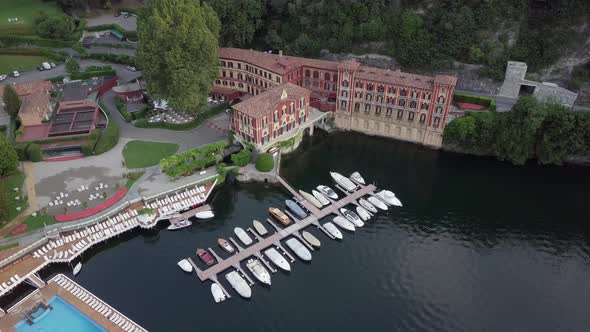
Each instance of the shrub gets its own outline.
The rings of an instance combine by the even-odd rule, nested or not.
[[[231,160],[236,166],[243,167],[247,165],[250,161],[252,156],[252,152],[248,149],[244,149],[240,151],[231,155]]]
[[[144,119],[146,115],[149,110],[149,109],[147,106],[142,109],[142,110],[135,112],[131,113],[132,119],[135,120]]]
[[[117,123],[113,121],[110,115],[108,115],[109,123],[108,127],[104,129],[94,148],[94,154],[101,154],[113,148],[118,143],[119,137],[119,127]]]
[[[0,133],[0,176],[5,176],[9,175],[13,173],[17,170],[18,164],[18,157],[17,153],[13,147],[5,137],[4,135]]]
[[[17,143],[13,145],[14,148],[17,154],[18,160],[22,161],[26,161],[28,159],[27,157],[26,150],[28,146],[31,143],[25,142],[21,143]]]
[[[111,62],[115,63],[124,64],[135,65],[135,57],[131,56],[123,55],[108,54],[100,53],[102,54],[92,53],[88,53],[84,54],[81,54],[81,58],[86,59],[92,59],[99,60],[107,62]]]
[[[0,37],[0,41],[6,46],[11,47],[25,45],[33,45],[43,47],[70,47],[76,42],[74,41],[55,40],[53,39],[42,38],[35,36],[11,35],[4,35]]]
[[[26,154],[28,159],[34,162],[38,162],[42,160],[42,156],[40,147],[39,145],[35,143],[30,143],[32,144],[29,144],[26,150]]]
[[[134,119],[133,118],[127,111],[127,109],[126,102],[118,96],[114,98],[114,103],[117,109],[126,122],[130,122]]]
[[[484,106],[488,108],[489,110],[494,111],[496,110],[496,100],[493,98],[482,96],[462,94],[453,94],[453,101],[457,103],[469,103]]]
[[[272,155],[268,153],[262,153],[257,156],[255,166],[256,164],[256,169],[261,172],[267,172],[271,171],[274,167],[274,160]]]
[[[70,17],[65,15],[61,16],[50,16],[43,12],[40,12],[38,16],[34,20],[34,29],[36,33],[40,36],[45,38],[58,39],[67,39],[74,30],[74,26],[73,19]]]

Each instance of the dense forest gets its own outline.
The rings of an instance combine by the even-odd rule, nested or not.
[[[393,56],[403,67],[419,69],[448,66],[453,60],[484,65],[484,74],[493,78],[502,78],[505,64],[508,59],[527,62],[532,71],[552,64],[565,49],[574,45],[580,33],[576,29],[577,24],[583,23],[590,15],[590,1],[584,0],[375,0],[368,1],[355,0],[206,0],[215,9],[222,23],[220,42],[222,46],[249,47],[264,49],[281,49],[290,54],[317,56],[322,48],[334,52],[377,52]]]

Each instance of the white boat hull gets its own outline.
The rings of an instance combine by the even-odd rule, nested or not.
[[[250,298],[252,293],[251,289],[250,287],[242,277],[236,271],[232,271],[225,276],[227,280],[237,293],[241,296],[245,298]]]
[[[315,198],[324,206],[329,205],[330,203],[330,201],[321,193],[315,190],[312,190],[312,193]]]
[[[270,248],[264,251],[265,254],[269,259],[274,264],[285,271],[289,271],[291,270],[290,265],[282,255],[274,248]]]
[[[311,194],[301,190],[299,190],[299,192],[303,197],[306,200],[317,208],[320,209],[323,207],[322,203],[320,202]]]
[[[298,240],[294,238],[290,238],[285,242],[288,247],[302,260],[305,261],[311,261],[312,257],[312,255],[310,251]]]
[[[360,199],[359,200],[359,204],[364,208],[369,211],[373,213],[377,213],[378,211],[376,207],[372,204],[363,198],[362,198]]]
[[[77,263],[73,270],[73,275],[75,276],[81,271],[82,265],[81,263]]]
[[[182,221],[175,223],[171,223],[167,228],[167,230],[171,231],[180,229],[188,227],[192,225],[192,222],[188,220],[182,220]]]
[[[386,204],[377,197],[373,196],[371,196],[367,199],[369,203],[380,209],[385,211],[389,209],[388,208]]]
[[[267,230],[261,222],[257,220],[253,220],[253,225],[258,234],[259,234],[262,236],[266,235],[268,232]]]
[[[366,221],[370,219],[371,217],[370,213],[367,210],[360,206],[357,206],[356,209],[357,215],[364,221]]]
[[[339,216],[336,216],[333,220],[334,224],[338,225],[340,228],[353,232],[355,231],[355,226],[349,221],[343,217]]]
[[[240,241],[245,245],[249,245],[253,243],[253,241],[250,237],[242,228],[238,227],[237,227],[235,229],[234,227],[234,232]]]
[[[399,207],[403,206],[402,205],[401,201],[397,198],[393,192],[387,190],[383,190],[381,191],[376,194],[378,198],[382,200],[386,203],[393,206]]]
[[[356,190],[357,186],[356,184],[355,184],[349,179],[336,172],[330,172],[331,175],[335,182],[339,184],[341,186],[346,190],[350,192]]]
[[[326,196],[334,200],[338,200],[338,196],[336,192],[332,189],[328,187],[323,185],[318,185],[320,186],[317,186],[318,191],[319,191]]]
[[[318,239],[312,234],[306,231],[302,231],[302,235],[303,239],[311,245],[317,248],[321,247],[321,243],[319,239]]]
[[[339,229],[332,223],[330,222],[328,222],[323,225],[323,227],[335,238],[341,240],[343,239],[343,236]]]
[[[219,285],[215,283],[214,282],[211,286],[211,292],[216,303],[218,303],[224,301],[226,298],[225,293],[224,295],[223,291]]]
[[[352,211],[348,210],[344,208],[341,208],[340,211],[348,221],[350,221],[355,227],[359,227],[359,228],[364,226],[364,223],[358,215]]]
[[[189,273],[192,272],[193,267],[192,266],[187,259],[182,259],[181,261],[177,262],[177,265],[184,271]]]
[[[365,181],[363,177],[361,176],[359,172],[355,172],[351,174],[350,179],[358,184],[363,185],[365,185]]]
[[[211,211],[200,211],[202,212],[197,212],[195,215],[196,218],[201,219],[209,219],[214,217],[214,213]]]
[[[246,265],[250,272],[255,276],[257,280],[264,284],[271,285],[271,279],[270,274],[258,259],[249,259]]]

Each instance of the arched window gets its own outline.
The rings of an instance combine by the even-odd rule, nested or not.
[[[424,123],[426,119],[426,115],[425,114],[421,114],[420,117],[420,121],[419,119],[420,123],[424,124],[422,123]]]
[[[348,80],[344,80],[343,79],[342,84],[344,87],[348,87],[349,85],[349,84]]]
[[[372,83],[368,83],[367,86],[366,90],[371,91],[375,90],[374,89],[374,85]]]
[[[222,82],[220,80],[216,80],[215,82],[216,84],[220,84]]]
[[[306,77],[310,77],[310,72],[311,71],[307,70],[306,69],[305,74]]]
[[[226,62],[225,61],[221,61],[221,65],[222,67],[226,67]]]
[[[343,97],[348,97],[348,91],[346,90],[342,90],[341,95]]]
[[[408,116],[408,120],[409,122],[413,122],[414,120],[415,112],[409,112]]]
[[[324,75],[324,80],[330,80],[330,74],[326,72]]]
[[[324,85],[324,90],[330,90],[330,83],[325,82]]]
[[[375,113],[376,116],[380,116],[381,112],[381,106],[376,106]]]
[[[438,99],[438,103],[444,103],[445,98],[443,97],[445,96],[439,96]]]
[[[340,106],[341,110],[346,110],[347,104],[347,102],[345,101],[341,101],[341,105]]]
[[[397,114],[397,118],[400,119],[403,117],[403,110],[398,110]]]
[[[337,74],[334,74],[332,77],[333,82],[337,82],[338,81],[338,77]]]
[[[364,111],[366,114],[370,113],[371,107],[371,105],[369,104],[365,104],[365,108]]]
[[[238,75],[238,79],[241,80],[243,80],[243,76],[240,72]]]
[[[385,90],[384,86],[383,85],[379,85],[378,90],[378,92],[384,92]]]
[[[391,86],[388,88],[388,93],[393,94],[395,94],[395,88]]]
[[[412,94],[412,98],[417,98],[418,96],[418,92],[417,91],[413,91]]]
[[[314,71],[313,74],[313,78],[317,78],[315,79],[319,78],[319,72],[318,71]]]
[[[417,107],[417,103],[415,101],[411,101],[410,106],[412,108],[416,108]]]
[[[356,102],[354,107],[354,111],[357,112],[361,111],[360,110],[360,103],[358,102]]]
[[[398,105],[403,107],[404,105],[405,107],[405,101],[404,99],[400,99],[398,103]]]
[[[378,103],[382,103],[383,98],[380,94],[378,97],[377,95],[376,102]]]
[[[362,88],[363,86],[362,82],[358,81],[357,81],[355,85],[356,88]]]
[[[372,101],[372,94],[366,94],[366,100],[368,101]]]
[[[407,90],[406,89],[402,89],[400,93],[400,95],[405,96],[407,96]]]

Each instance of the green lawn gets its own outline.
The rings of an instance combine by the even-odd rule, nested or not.
[[[131,141],[126,144],[123,151],[123,155],[128,168],[139,168],[157,165],[162,158],[175,154],[179,147],[177,144],[171,143],[165,143],[145,141]]]
[[[54,217],[55,216],[47,215],[38,215],[34,217],[30,214],[24,222],[28,227],[27,228],[25,232],[29,232],[29,231],[43,227],[45,226],[43,225],[49,225],[53,224],[57,222]]]
[[[15,70],[20,71],[25,71],[34,70],[37,66],[46,61],[48,62],[52,61],[47,58],[42,56],[16,55],[0,55],[0,74],[6,74],[10,73]]]
[[[15,218],[20,212],[16,210],[16,207],[21,207],[22,212],[29,204],[23,199],[22,195],[22,191],[24,180],[24,176],[21,172],[8,177],[0,179],[2,183],[0,186],[0,190],[3,190],[1,201],[5,199],[5,204],[0,203],[3,207],[4,205],[8,211],[6,220],[3,220],[1,224],[3,224]],[[15,192],[13,188],[19,188],[19,192]],[[15,196],[19,196],[20,200],[15,200]]]
[[[128,178],[126,182],[125,187],[129,190],[133,185],[145,172],[134,172],[127,174],[127,176]]]
[[[63,15],[63,13],[57,5],[55,1],[29,0],[2,0],[0,7],[0,35],[6,34],[17,35],[30,35],[34,34],[33,29],[33,19],[41,10],[51,16],[56,15]],[[18,18],[18,22],[9,22],[8,18]]]

